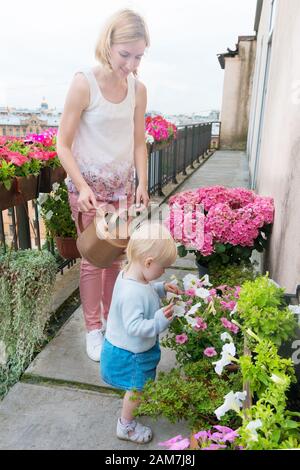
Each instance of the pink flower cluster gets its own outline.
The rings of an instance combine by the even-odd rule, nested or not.
[[[197,322],[195,326],[194,327],[195,330],[197,331],[201,330],[203,331],[207,329],[207,324],[202,317],[197,317]]]
[[[146,133],[152,136],[156,142],[162,142],[167,141],[172,138],[176,138],[177,131],[177,127],[172,123],[168,121],[161,116],[157,115],[152,117],[147,115],[146,120]]]
[[[222,317],[221,320],[223,326],[232,332],[232,333],[237,334],[239,330],[238,326],[231,322],[227,319],[224,317]]]
[[[43,145],[45,147],[49,147],[53,145],[53,139],[57,134],[57,129],[48,129],[39,134],[27,134],[26,139],[25,137],[25,142],[30,142],[30,141],[39,143]]]
[[[175,240],[182,243],[188,249],[194,249],[201,252],[204,257],[213,254],[215,243],[230,244],[234,246],[252,247],[263,226],[273,222],[274,214],[273,198],[256,195],[253,191],[242,188],[227,188],[220,186],[213,186],[184,192],[172,196],[169,200],[170,214],[167,224]]]
[[[243,448],[240,446],[235,446],[234,441],[238,438],[239,434],[234,430],[228,427],[224,426],[217,425],[212,427],[217,430],[217,432],[208,430],[209,431],[200,431],[193,436],[198,443],[200,450],[214,450],[231,449],[240,450]],[[178,435],[168,440],[163,442],[159,442],[159,445],[165,447],[169,450],[183,450],[189,448],[191,444],[189,439],[181,437],[183,435]]]
[[[57,152],[53,148],[55,141],[56,130],[49,129],[40,134],[29,134],[24,138],[19,138],[11,136],[1,137],[0,142],[0,167],[1,165],[1,160],[5,160],[7,163],[11,163],[16,166],[19,167],[31,161],[31,159],[36,159],[42,161],[47,161],[57,157]],[[48,150],[50,146],[53,150]]]

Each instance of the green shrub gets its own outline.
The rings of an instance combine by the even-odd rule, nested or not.
[[[261,276],[252,281],[248,281],[244,283],[239,294],[238,307],[238,315],[242,320],[245,327],[250,329],[256,333],[260,338],[271,340],[276,346],[280,346],[282,342],[289,339],[295,331],[297,323],[293,314],[288,308],[284,306],[284,289],[278,287],[266,276]]]
[[[138,415],[146,415],[155,418],[163,416],[173,423],[182,419],[187,420],[189,426],[193,429],[197,429],[201,426],[207,428],[219,423],[214,412],[224,401],[224,396],[232,390],[241,388],[241,377],[239,373],[230,373],[221,377],[217,376],[210,360],[203,359],[196,363],[190,363],[180,369],[172,369],[169,373],[160,372],[156,381],[149,381],[145,386],[142,395],[142,399],[137,411]],[[232,424],[232,418],[236,414],[228,413],[222,421],[222,424]]]
[[[232,287],[237,286],[241,286],[245,281],[250,280],[254,280],[257,276],[254,265],[250,262],[242,262],[239,264],[234,264],[224,265],[217,261],[211,261],[208,266],[208,271],[210,282],[215,286],[224,285],[228,285]]]
[[[49,304],[53,291],[56,275],[57,266],[54,257],[48,251],[26,250],[15,251],[0,256],[0,397],[4,395],[12,384],[17,381],[24,369],[30,361],[35,350],[44,339],[43,333],[45,325],[49,318]]]

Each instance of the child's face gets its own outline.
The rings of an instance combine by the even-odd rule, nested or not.
[[[164,274],[166,268],[161,265],[157,262],[152,259],[154,258],[146,258],[145,262],[144,260],[143,269],[142,267],[144,277],[148,282],[157,279]]]
[[[110,60],[112,68],[118,75],[122,79],[126,78],[129,74],[135,71],[138,67],[145,50],[146,46],[144,39],[128,43],[116,44],[111,45],[111,58]]]

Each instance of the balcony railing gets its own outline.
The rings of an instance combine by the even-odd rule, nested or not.
[[[150,196],[156,195],[160,196],[164,196],[163,187],[169,183],[177,183],[176,177],[181,173],[185,176],[188,167],[193,168],[195,163],[200,161],[211,149],[216,147],[212,143],[214,137],[218,139],[220,132],[220,122],[210,122],[183,126],[178,128],[177,139],[169,143],[159,144],[156,143],[148,146],[148,191]],[[7,247],[11,244],[14,250],[33,248],[42,249],[43,247],[55,254],[55,244],[53,240],[48,241],[44,233],[44,226],[40,218],[38,205],[35,199],[27,203],[13,207],[5,211],[0,211],[0,252],[7,252]],[[76,260],[58,260],[58,268],[63,274],[63,268],[67,266],[71,266]]]

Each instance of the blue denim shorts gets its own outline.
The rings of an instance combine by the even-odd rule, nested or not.
[[[100,362],[100,374],[106,383],[122,390],[131,390],[135,389],[141,392],[147,380],[152,379],[154,380],[156,375],[156,368],[160,360],[161,354],[159,343],[158,341],[150,350],[140,353],[133,353],[127,350],[122,349],[113,345],[105,338],[103,345]]]

